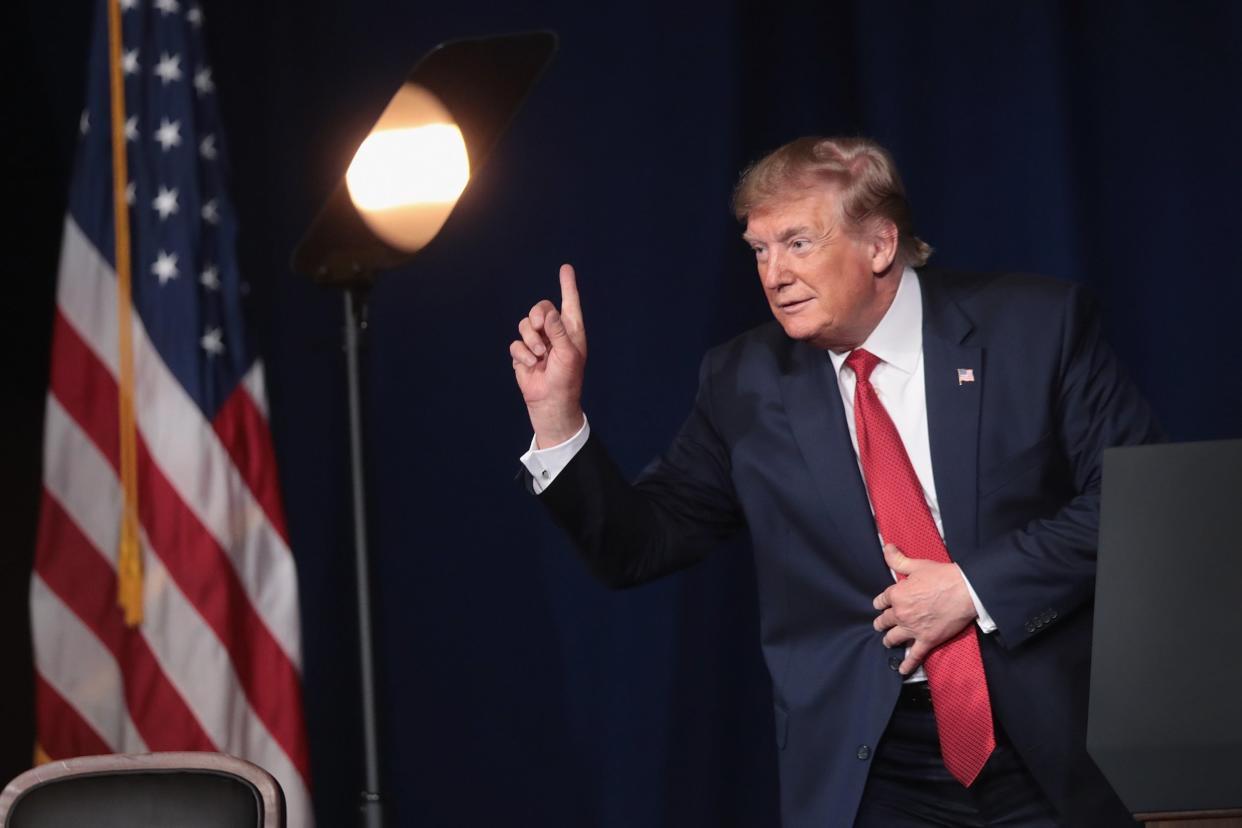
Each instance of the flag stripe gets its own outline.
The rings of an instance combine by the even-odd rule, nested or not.
[[[214,431],[277,533],[287,543],[288,537],[280,498],[275,453],[263,414],[253,400],[246,385],[239,383],[213,420]]]
[[[300,694],[288,689],[297,686],[297,670],[252,607],[243,585],[219,545],[188,510],[159,467],[153,464],[145,440],[138,440],[138,460],[144,495],[140,502],[140,517],[154,553],[158,555],[183,593],[221,640],[229,641],[233,664],[251,705],[304,777],[309,777],[309,765],[302,727]],[[64,403],[67,412],[82,428],[116,471],[115,433],[99,428],[115,409],[116,383],[64,316],[57,314],[55,324],[57,355],[51,377],[53,395]],[[75,410],[70,406],[87,397],[94,402],[87,410]],[[89,388],[89,397],[71,393],[76,388]],[[106,449],[111,437],[112,451]]]
[[[146,642],[136,628],[128,628],[116,608],[116,573],[53,498],[45,495],[42,506],[42,533],[36,560],[36,571],[50,590],[100,639],[120,665],[124,677],[124,694],[130,715],[147,745],[153,750],[171,750],[176,749],[214,751],[217,747],[208,737],[184,699],[164,674]]]
[[[286,787],[303,784],[299,770],[257,716],[241,688],[226,648],[170,578],[158,555],[146,555],[145,585],[146,621],[140,630],[166,675],[195,712],[209,737],[216,745],[241,745],[246,755],[273,773]],[[46,427],[48,440],[45,460],[47,496],[56,500],[68,518],[78,527],[111,568],[115,568],[115,547],[108,542],[118,534],[120,489],[115,475],[107,460],[53,397],[49,396]],[[149,537],[142,537],[144,550],[150,550]]]
[[[300,666],[300,631],[297,625],[297,590],[293,558],[277,524],[235,468],[217,434],[162,361],[150,341],[140,319],[135,314],[133,344],[137,382],[135,403],[140,434],[188,508],[229,554],[253,604],[294,664]],[[66,220],[57,307],[116,382],[115,275],[71,217]],[[275,485],[274,477],[264,486]]]
[[[114,752],[111,746],[41,674],[36,673],[36,719],[38,723],[40,744],[45,753],[52,757],[69,757],[81,755],[98,755]]]
[[[31,582],[31,602],[37,674],[64,699],[72,699],[72,705],[82,719],[117,752],[146,752],[148,748],[120,700],[124,698],[124,681],[119,664],[103,644],[45,583],[36,572]],[[54,757],[73,755],[54,752],[52,744],[44,743],[45,750]],[[43,733],[50,725],[41,719],[38,733]]]
[[[266,394],[264,365],[262,360],[256,360],[243,378],[241,383],[247,390],[251,398],[252,403],[260,413],[262,420],[266,422],[269,415]]]

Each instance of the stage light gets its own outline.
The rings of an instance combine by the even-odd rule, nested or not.
[[[552,58],[557,40],[551,32],[526,33],[454,41],[437,46],[415,65],[358,144],[336,186],[293,253],[293,268],[319,282],[350,288],[369,287],[377,272],[400,266],[433,241],[452,214],[456,203]]]
[[[400,250],[416,253],[439,232],[470,179],[470,163],[465,139],[449,112],[434,94],[416,84],[406,83],[396,94],[354,156],[345,175],[348,192],[365,223],[382,240]]]

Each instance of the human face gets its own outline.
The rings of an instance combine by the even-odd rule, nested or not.
[[[889,274],[895,252],[895,240],[877,239],[863,240],[845,232],[833,191],[821,189],[770,204],[750,214],[744,239],[754,250],[760,279],[772,313],[789,337],[835,351],[847,351],[861,344],[881,320],[895,294],[899,278]]]

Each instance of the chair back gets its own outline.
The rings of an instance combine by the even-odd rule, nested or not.
[[[0,828],[163,828],[167,826],[189,828],[285,828],[284,797],[277,780],[259,766],[222,753],[172,752],[148,754],[114,754],[56,761],[28,770],[13,780],[0,795]]]

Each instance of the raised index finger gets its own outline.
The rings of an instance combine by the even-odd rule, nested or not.
[[[581,306],[576,281],[575,271],[571,264],[563,264],[560,268],[559,274],[561,294],[561,314],[565,321],[571,325],[581,328],[583,322]]]

